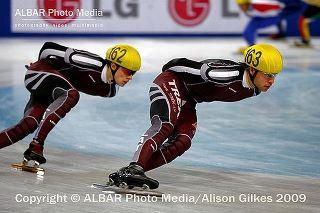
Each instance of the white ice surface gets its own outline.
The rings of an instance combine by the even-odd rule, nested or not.
[[[261,195],[293,193],[305,193],[308,199],[306,203],[290,203],[252,204],[228,203],[223,205],[208,203],[191,204],[182,202],[174,203],[136,203],[130,202],[113,204],[79,203],[30,205],[25,203],[18,203],[14,200],[17,193],[29,195],[55,194],[57,193],[70,195],[78,192],[82,197],[87,193],[99,194],[88,187],[93,182],[103,182],[105,178],[105,170],[109,173],[129,162],[140,136],[149,127],[148,110],[148,87],[163,65],[169,60],[176,57],[186,57],[198,60],[210,58],[219,58],[241,60],[241,56],[233,53],[244,44],[240,39],[210,39],[151,39],[147,38],[127,39],[103,39],[99,38],[81,39],[60,38],[44,39],[0,39],[0,88],[0,128],[4,129],[20,119],[28,94],[23,85],[24,65],[36,60],[38,52],[44,42],[50,40],[69,46],[94,52],[103,56],[107,47],[119,42],[132,44],[138,48],[143,60],[141,74],[137,74],[129,85],[121,89],[119,95],[112,99],[97,98],[83,95],[77,107],[64,119],[57,126],[47,139],[45,153],[48,159],[46,178],[39,182],[32,174],[15,172],[8,168],[8,164],[19,161],[26,146],[26,142],[0,150],[1,165],[0,176],[0,211],[9,212],[34,212],[41,211],[54,212],[58,209],[63,212],[79,211],[94,212],[102,209],[115,212],[155,212],[172,212],[215,212],[319,212],[320,140],[320,98],[319,94],[320,64],[320,40],[313,41],[315,47],[311,49],[302,49],[290,47],[290,42],[272,42],[283,53],[285,65],[283,73],[277,77],[276,84],[268,93],[236,103],[206,103],[198,105],[198,129],[190,150],[172,164],[149,173],[160,181],[160,190],[177,195],[185,193],[189,195],[208,194],[238,195],[242,193],[257,193]]]

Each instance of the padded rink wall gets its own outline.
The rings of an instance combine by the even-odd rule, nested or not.
[[[153,0],[151,1],[143,0],[33,0],[8,0],[4,1],[0,1],[0,11],[1,25],[0,36],[4,37],[29,36],[55,36],[59,35],[68,36],[157,36],[161,37],[170,36],[240,36],[248,20],[246,16],[240,12],[234,0]],[[298,35],[297,24],[298,14],[287,19],[287,27],[288,35],[293,36]],[[320,35],[320,22],[319,20],[311,24],[311,31],[312,35]],[[262,33],[273,32],[275,28],[272,27],[262,31]]]

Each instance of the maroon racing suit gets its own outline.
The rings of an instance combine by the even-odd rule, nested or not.
[[[52,42],[46,42],[40,51],[38,61],[27,66],[27,71],[25,77],[25,85],[30,94],[30,98],[25,108],[22,120],[17,124],[1,132],[0,133],[0,148],[8,146],[22,139],[36,130],[37,130],[33,139],[43,146],[45,140],[48,134],[61,119],[78,103],[79,97],[79,91],[90,95],[106,97],[112,97],[116,95],[117,86],[114,82],[110,84],[105,82],[103,76],[105,69],[106,61],[97,55],[91,53],[62,46]]]
[[[140,166],[146,171],[148,171],[168,163],[182,154],[191,147],[191,141],[196,131],[197,121],[196,110],[195,108],[197,103],[218,101],[231,102],[237,101],[260,94],[258,90],[250,88],[247,83],[245,71],[246,65],[242,63],[237,63],[229,60],[211,59],[201,62],[194,61],[184,58],[179,58],[169,61],[163,68],[163,72],[156,77],[149,91],[150,101],[150,113],[151,127],[141,137],[132,161]]]

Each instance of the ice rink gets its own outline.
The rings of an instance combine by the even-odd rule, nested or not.
[[[270,195],[275,199],[269,203],[231,202],[223,204],[200,202],[196,204],[185,202],[157,202],[137,203],[130,201],[123,203],[79,203],[49,204],[31,205],[23,202],[19,203],[15,200],[16,194],[51,194],[64,193],[68,195],[89,193],[98,195],[99,191],[89,188],[92,182],[103,182],[106,178],[106,174],[129,162],[136,147],[139,138],[149,126],[148,91],[150,85],[165,63],[173,58],[182,57],[198,60],[213,58],[220,58],[241,61],[243,56],[236,54],[237,49],[244,44],[241,39],[204,38],[200,39],[152,39],[148,38],[126,39],[103,39],[99,38],[83,39],[42,39],[17,39],[0,39],[0,64],[0,129],[4,129],[19,121],[28,98],[28,93],[23,84],[25,70],[24,65],[36,60],[39,50],[44,42],[50,40],[63,45],[96,53],[103,56],[107,47],[117,43],[128,43],[138,48],[143,60],[142,69],[126,87],[121,88],[117,96],[111,99],[87,96],[82,93],[79,103],[56,127],[47,138],[45,153],[48,162],[44,167],[48,170],[43,180],[36,179],[35,175],[10,170],[9,164],[22,160],[22,154],[32,136],[20,143],[0,150],[1,165],[0,174],[0,184],[1,188],[0,201],[3,210],[34,212],[38,210],[60,208],[68,212],[80,210],[95,212],[103,207],[114,212],[128,212],[128,207],[137,212],[170,212],[174,207],[176,212],[229,212],[233,210],[240,212],[320,212],[320,107],[320,40],[313,40],[314,47],[305,49],[292,47],[290,41],[270,41],[282,51],[284,59],[284,70],[276,79],[274,87],[267,93],[235,103],[202,103],[197,106],[198,116],[198,129],[190,150],[170,165],[150,172],[150,176],[157,178],[160,182],[160,191],[171,194],[179,195],[183,194],[194,195],[204,194],[229,195],[249,194]],[[297,202],[280,203],[276,202],[277,194],[305,194],[307,198],[305,203]],[[259,41],[270,42],[261,38]]]

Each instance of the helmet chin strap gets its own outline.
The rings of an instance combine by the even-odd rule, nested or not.
[[[254,82],[254,80],[258,72],[257,69],[256,71],[255,69],[253,74],[251,74],[250,70],[251,72],[250,68],[251,69],[253,68],[249,67],[249,75],[251,81],[255,88],[257,88],[257,87]]]
[[[108,66],[110,66],[110,70],[112,75],[113,80],[112,78],[112,82],[115,82],[115,75],[118,70],[120,66],[114,63],[113,63]]]

